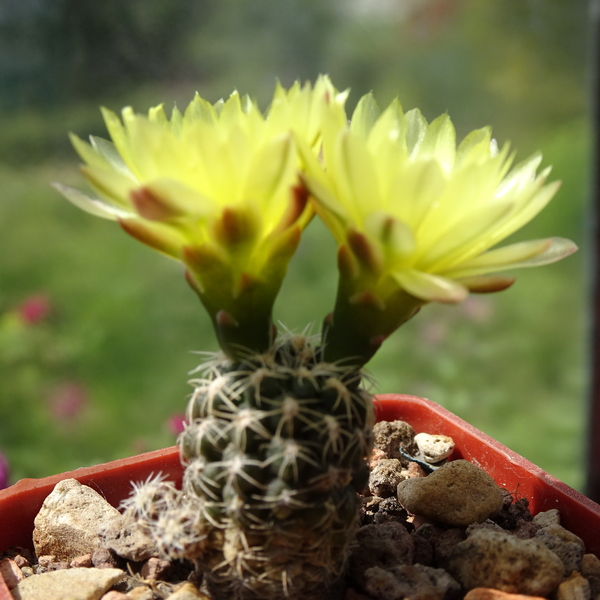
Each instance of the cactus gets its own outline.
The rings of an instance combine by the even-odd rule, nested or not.
[[[332,599],[339,588],[357,520],[357,492],[365,486],[374,417],[370,396],[361,386],[362,368],[388,336],[429,302],[459,303],[471,292],[495,292],[509,287],[514,279],[495,274],[504,269],[549,264],[577,249],[571,241],[555,238],[516,243],[499,249],[493,247],[534,217],[558,190],[558,183],[547,184],[548,168],[537,175],[538,155],[513,168],[507,146],[499,152],[488,128],[472,132],[457,148],[453,125],[445,115],[428,124],[417,109],[405,114],[396,100],[381,114],[371,94],[361,98],[349,124],[343,107],[347,94],[337,92],[327,77],[320,77],[314,86],[277,87],[269,110],[264,116],[251,100],[234,95],[212,106],[198,95],[182,114],[175,108],[169,121],[162,106],[151,109],[146,117],[124,108],[122,120],[106,109],[103,113],[114,143],[93,137],[89,145],[73,135],[72,142],[86,164],[82,170],[98,199],[57,183],[55,187],[73,203],[94,215],[115,220],[134,238],[185,264],[187,279],[211,317],[222,352],[201,364],[187,411],[187,425],[179,440],[184,471],[182,490],[158,476],[136,485],[123,510],[143,523],[164,557],[193,560],[216,600]],[[321,336],[275,334],[271,309],[303,229],[316,212],[338,241],[339,286],[334,311],[325,319]]]
[[[219,354],[201,366],[203,377],[191,381],[195,388],[187,408],[187,425],[178,442],[185,469],[182,492],[158,478],[137,487],[125,505],[126,513],[143,522],[166,557],[192,559],[206,579],[213,598],[233,600],[280,598],[331,598],[336,584],[340,582],[357,521],[357,492],[365,487],[369,473],[366,463],[372,444],[373,409],[370,395],[360,387],[362,375],[357,368],[323,362],[318,341],[307,336],[286,334],[277,340],[267,352],[235,360]]]

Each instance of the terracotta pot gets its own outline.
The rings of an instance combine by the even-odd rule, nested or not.
[[[375,400],[377,420],[406,420],[418,432],[449,435],[455,440],[456,447],[451,459],[464,458],[484,469],[502,486],[515,495],[528,497],[532,513],[555,508],[560,509],[562,525],[582,538],[588,551],[600,555],[600,506],[443,408],[429,400],[405,395],[390,394],[377,396]],[[152,473],[164,472],[172,480],[180,482],[182,473],[177,446],[41,479],[24,479],[0,492],[0,549],[18,545],[32,549],[33,521],[43,502],[58,481],[69,478],[74,478],[96,490],[115,506],[129,494],[131,481],[145,480]],[[13,600],[11,596],[0,575],[0,600]]]

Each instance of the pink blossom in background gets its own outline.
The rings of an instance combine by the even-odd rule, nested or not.
[[[0,455],[0,490],[9,487],[10,484],[9,479],[10,472],[8,460],[6,458],[1,452]]]
[[[182,413],[176,413],[169,418],[167,422],[168,428],[170,432],[174,435],[179,435],[184,430],[185,426],[185,415]]]
[[[35,324],[45,319],[49,315],[52,310],[52,306],[48,297],[42,294],[35,294],[27,298],[17,307],[16,311],[24,322],[30,324]]]
[[[48,399],[48,403],[51,415],[58,421],[67,422],[72,422],[81,412],[88,400],[88,395],[86,389],[80,384],[76,382],[64,382],[53,391]]]

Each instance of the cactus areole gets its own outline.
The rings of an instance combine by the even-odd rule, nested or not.
[[[344,106],[347,93],[338,91],[323,75],[312,85],[277,86],[269,110],[263,114],[253,101],[234,92],[228,100],[211,104],[197,95],[183,113],[174,108],[169,119],[161,104],[143,116],[126,107],[121,118],[105,108],[103,114],[112,141],[91,136],[89,144],[73,135],[72,142],[85,164],[81,169],[95,196],[55,183],[55,187],[75,205],[94,215],[117,221],[128,234],[185,265],[187,279],[209,313],[222,351],[199,367],[179,444],[185,471],[181,490],[160,476],[136,484],[123,508],[142,522],[165,557],[191,559],[206,580],[214,600],[327,599],[335,598],[358,521],[357,492],[366,485],[374,419],[371,397],[361,386],[362,368],[388,336],[430,302],[458,303],[470,293],[503,291],[515,280],[497,273],[507,269],[553,263],[577,249],[570,240],[551,238],[494,247],[541,211],[558,189],[558,183],[547,183],[549,168],[538,174],[538,154],[515,166],[507,145],[499,150],[488,128],[473,131],[457,146],[453,126],[447,115],[428,123],[417,109],[405,113],[397,101],[381,112],[370,94],[361,99],[349,121]],[[339,287],[333,310],[324,320],[321,335],[275,334],[272,307],[303,230],[315,214],[325,222],[338,244]]]

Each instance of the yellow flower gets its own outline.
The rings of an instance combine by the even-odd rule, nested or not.
[[[88,144],[73,134],[72,142],[85,164],[81,170],[97,197],[91,198],[76,190],[56,183],[57,189],[76,205],[95,215],[118,221],[125,231],[146,244],[185,263],[188,278],[212,317],[224,350],[234,354],[242,347],[254,350],[267,348],[271,333],[271,310],[289,261],[297,246],[301,232],[313,215],[305,190],[298,178],[300,165],[296,137],[302,137],[304,145],[319,151],[323,114],[343,124],[345,96],[336,91],[327,77],[320,77],[314,86],[295,84],[287,91],[277,84],[270,110],[264,116],[254,102],[234,92],[229,99],[212,105],[197,94],[183,114],[175,107],[169,120],[162,105],[150,109],[147,116],[138,115],[129,107],[122,110],[122,120],[110,110],[102,111],[112,142],[92,136]]]
[[[550,200],[559,187],[558,182],[546,183],[550,168],[536,173],[542,157],[536,155],[512,168],[513,156],[506,145],[499,151],[489,128],[473,131],[457,147],[455,130],[448,116],[444,115],[428,124],[417,109],[404,113],[397,100],[381,114],[371,94],[359,102],[349,125],[339,128],[328,126],[324,133],[322,162],[302,149],[309,167],[304,180],[315,199],[318,212],[338,241],[341,278],[337,305],[330,324],[330,344],[341,346],[330,351],[337,358],[356,332],[353,323],[361,322],[363,346],[356,352],[364,357],[388,335],[428,301],[452,303],[462,301],[470,292],[490,292],[505,289],[515,280],[495,273],[513,268],[542,265],[556,261],[575,251],[577,247],[569,240],[554,238],[517,243],[496,249],[492,248],[532,219]],[[338,345],[334,331],[344,335]]]

